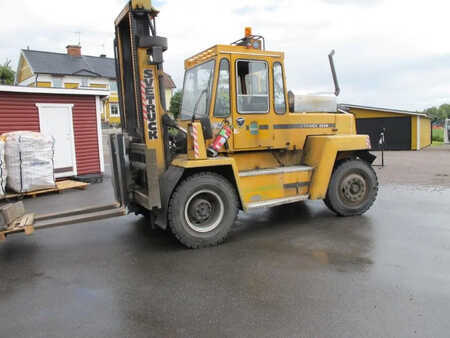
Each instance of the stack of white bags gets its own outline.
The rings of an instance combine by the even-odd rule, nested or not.
[[[0,198],[2,198],[6,193],[6,181],[7,177],[5,159],[5,145],[4,138],[0,137]]]
[[[54,139],[35,132],[21,131],[4,134],[6,138],[5,155],[6,168],[8,173],[7,180],[7,187],[15,192],[20,193],[55,187],[54,168]]]

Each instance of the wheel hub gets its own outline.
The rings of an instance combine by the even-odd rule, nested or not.
[[[342,182],[341,187],[342,196],[348,201],[352,203],[357,203],[361,202],[364,198],[366,194],[367,190],[367,186],[366,182],[362,176],[358,174],[351,174],[345,178]]]
[[[210,202],[205,199],[197,199],[191,203],[190,210],[189,214],[190,214],[192,220],[196,223],[201,223],[209,219],[211,215],[213,208],[213,207]]]
[[[195,193],[189,198],[184,208],[185,221],[190,229],[196,232],[203,233],[210,232],[219,226],[224,216],[224,210],[225,210],[223,201],[219,194],[212,190],[202,190]]]

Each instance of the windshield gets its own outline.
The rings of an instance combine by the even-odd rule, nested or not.
[[[197,104],[196,114],[196,118],[207,116],[207,109],[209,105],[211,95],[211,89],[213,80],[214,66],[214,60],[212,60],[188,70],[185,75],[183,90],[183,96],[181,112],[181,119],[184,120],[192,119],[195,107]]]

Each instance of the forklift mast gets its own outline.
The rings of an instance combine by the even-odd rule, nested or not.
[[[118,80],[121,121],[123,131],[132,143],[144,145],[151,153],[156,162],[159,175],[165,170],[165,160],[163,138],[162,117],[166,110],[164,96],[164,91],[162,78],[163,74],[163,52],[167,50],[167,39],[157,35],[155,20],[159,12],[153,7],[150,0],[132,0],[126,6],[115,21],[115,43],[116,71]]]
[[[123,182],[118,184],[123,186],[124,193],[133,203],[126,203],[130,209],[132,204],[141,206],[148,210],[161,208],[159,178],[166,170],[168,163],[168,137],[167,128],[163,124],[166,109],[164,96],[165,90],[163,86],[163,54],[167,49],[167,39],[157,35],[156,26],[156,18],[159,12],[153,7],[150,0],[131,0],[125,7],[115,21],[115,47],[116,69],[118,81],[120,110],[123,135],[118,136],[121,140],[111,142],[124,143],[124,155],[128,157],[129,161],[123,171]]]

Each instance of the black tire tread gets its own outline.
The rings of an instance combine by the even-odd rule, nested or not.
[[[334,206],[329,196],[328,191],[324,202],[328,208],[339,216],[344,216],[342,217],[351,216],[355,216],[363,214],[371,208],[377,197],[379,188],[379,183],[378,178],[375,171],[372,166],[363,160],[359,159],[350,158],[340,161],[336,166],[333,171],[332,176],[330,180],[329,187],[334,183],[333,178],[334,180],[334,175],[336,171],[341,169],[346,166],[351,166],[351,163],[354,162],[364,163],[368,170],[372,172],[373,176],[375,179],[375,183],[374,188],[373,197],[370,202],[366,205],[362,209],[355,213],[348,213],[340,211]]]
[[[176,201],[178,195],[182,193],[182,189],[190,182],[197,179],[207,177],[214,177],[218,185],[232,190],[234,198],[230,202],[234,204],[236,212],[234,216],[233,224],[237,217],[238,201],[236,191],[234,188],[226,178],[219,174],[212,172],[205,171],[191,175],[184,179],[176,188],[170,200],[168,212],[169,227],[172,233],[177,239],[177,240],[190,249],[195,249],[216,246],[224,242],[228,234],[228,232],[222,234],[206,244],[197,240],[193,240],[181,232],[176,230],[172,225],[174,221],[175,215],[174,215],[176,206],[174,204],[175,199]]]

